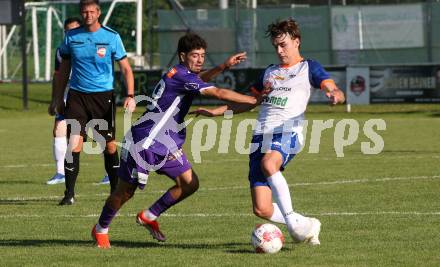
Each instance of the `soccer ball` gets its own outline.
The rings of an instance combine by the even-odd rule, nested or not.
[[[256,226],[252,233],[251,240],[252,244],[255,249],[256,253],[269,253],[271,254],[276,253],[281,249],[283,245],[285,240],[283,235],[280,229],[276,226],[267,222],[266,224],[261,224]]]

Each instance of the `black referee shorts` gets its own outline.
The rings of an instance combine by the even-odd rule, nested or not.
[[[70,89],[68,94],[65,111],[65,118],[68,125],[68,137],[71,134],[80,134],[86,141],[87,137],[87,132],[89,128],[93,128],[108,142],[115,139],[115,116],[116,110],[115,99],[113,91],[100,92],[94,93],[86,93],[77,91],[73,89]],[[69,122],[68,120],[75,120],[78,124],[73,121]],[[93,137],[98,142],[96,136]],[[79,124],[80,129],[77,128]]]

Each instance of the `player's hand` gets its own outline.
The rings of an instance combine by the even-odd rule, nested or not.
[[[238,64],[246,60],[247,59],[246,52],[242,52],[237,54],[236,54],[228,58],[224,63],[224,64],[226,68],[229,68]]]
[[[50,116],[54,116],[56,113],[56,103],[53,101],[52,100],[48,108],[48,113]]]
[[[196,115],[197,118],[200,115],[208,117],[213,117],[217,115],[213,110],[202,108],[197,108],[199,109],[190,112],[187,114],[192,114]]]
[[[57,101],[55,105],[55,110],[53,111],[57,114],[64,115],[65,105],[64,101]]]
[[[126,97],[124,100],[124,105],[123,103],[124,108],[128,110],[131,113],[135,111],[136,106],[136,102],[134,98],[132,97]]]
[[[344,94],[341,90],[337,89],[334,90],[330,92],[327,92],[326,95],[330,100],[331,104],[335,105],[337,104],[341,104],[345,102],[345,98]]]

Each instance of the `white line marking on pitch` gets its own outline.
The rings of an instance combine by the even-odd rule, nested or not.
[[[350,180],[322,181],[324,182],[305,182],[299,183],[289,184],[289,187],[302,186],[330,185],[353,184],[373,182],[381,182],[398,181],[415,180],[419,180],[440,179],[440,174],[435,176],[421,176],[399,177],[388,177],[378,178],[374,179],[370,178]],[[50,200],[59,199],[63,196],[58,196],[32,197],[12,197],[0,198],[0,201],[21,201]],[[248,189],[250,186],[233,186],[229,187],[224,187],[200,188],[199,191],[222,191],[237,190]],[[78,194],[77,197],[98,196],[108,196],[108,193],[98,193],[100,194],[86,195]],[[153,191],[148,191],[148,193],[162,193],[167,192],[164,190],[157,190]],[[141,191],[136,194],[142,194],[146,191]]]
[[[440,211],[423,212],[415,211],[372,211],[370,212],[334,212],[312,213],[307,213],[306,216],[371,216],[390,215],[425,216],[440,216]],[[56,215],[52,214],[43,215],[39,214],[15,214],[11,215],[0,215],[0,219],[28,218],[37,218],[52,217],[59,218],[98,218],[100,214],[73,215],[71,214],[60,214]],[[250,213],[229,213],[221,214],[223,213],[215,214],[198,213],[188,214],[181,214],[165,213],[160,216],[167,217],[212,217],[251,217],[256,215]],[[133,213],[134,214],[118,214],[117,217],[134,217],[137,215]]]
[[[329,181],[317,182],[308,182],[289,184],[289,187],[300,186],[328,185],[349,184],[375,182],[400,181],[405,180],[413,180],[432,179],[436,179],[440,178],[440,176],[414,176],[410,177],[388,177],[373,179],[364,178],[366,179],[344,180]],[[227,187],[205,188],[200,188],[199,191],[210,191],[227,190],[246,189],[250,186],[233,186],[231,187]]]
[[[36,167],[51,167],[56,165],[53,163],[40,163],[38,164],[22,164],[10,165],[6,165],[0,166],[0,168],[19,168]],[[89,163],[81,163],[81,165],[87,166],[91,164]]]

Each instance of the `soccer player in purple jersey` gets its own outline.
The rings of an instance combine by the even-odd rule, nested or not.
[[[189,33],[179,39],[177,51],[180,63],[176,65],[167,72],[158,83],[153,93],[146,111],[141,118],[137,120],[125,136],[123,146],[118,174],[120,178],[117,188],[106,201],[98,222],[92,229],[92,236],[100,248],[109,248],[108,229],[111,222],[122,205],[133,196],[137,188],[143,189],[147,181],[149,173],[153,171],[168,176],[176,183],[149,208],[139,212],[136,219],[137,223],[145,227],[156,241],[165,241],[165,235],[160,231],[157,218],[168,209],[192,194],[199,188],[198,178],[182,149],[186,134],[184,118],[188,112],[194,98],[199,95],[206,96],[237,103],[254,104],[258,101],[256,97],[239,94],[231,90],[218,88],[204,81],[214,76],[224,69],[238,63],[245,58],[245,53],[238,54],[230,58],[223,64],[209,71],[201,73],[205,58],[206,42],[200,37],[193,33]]]

